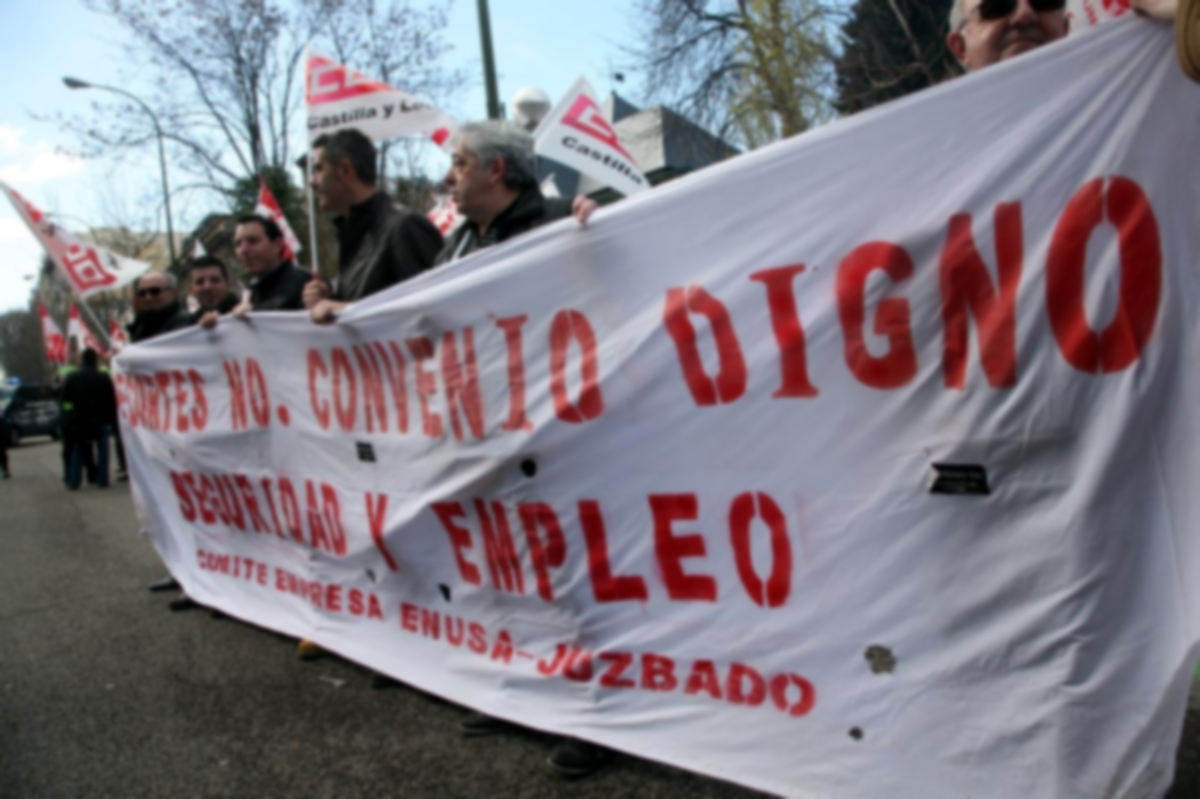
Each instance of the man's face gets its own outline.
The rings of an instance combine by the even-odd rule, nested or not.
[[[237,225],[235,230],[234,243],[236,257],[249,275],[254,276],[263,275],[281,263],[284,244],[283,239],[273,240],[269,238],[262,225],[254,222]]]
[[[191,283],[190,288],[191,294],[197,301],[203,311],[216,310],[222,299],[229,294],[230,288],[229,283],[218,266],[192,268],[190,275]]]
[[[450,168],[444,180],[460,213],[468,219],[479,221],[475,218],[482,212],[487,213],[486,199],[489,195],[492,187],[502,176],[493,175],[498,169],[494,163],[490,168],[481,164],[476,156],[465,148],[462,143],[454,148]]]
[[[142,276],[138,281],[136,294],[139,310],[146,311],[155,311],[166,307],[176,300],[176,291],[169,287],[166,277],[156,272]]]
[[[344,159],[340,165],[331,165],[326,158],[325,148],[315,148],[312,153],[313,160],[310,184],[317,202],[323,210],[336,214],[346,214],[351,203],[349,188],[346,184],[346,170],[353,171]]]
[[[1066,36],[1069,28],[1063,0],[957,0],[963,3],[965,21],[959,30],[950,32],[947,42],[952,52],[968,70],[974,71],[1019,55]]]

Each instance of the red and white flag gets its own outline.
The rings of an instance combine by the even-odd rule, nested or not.
[[[542,122],[534,133],[534,149],[537,154],[568,166],[626,195],[631,195],[650,188],[650,182],[641,171],[635,160],[622,143],[618,134],[604,114],[597,101],[593,89],[585,78],[580,77]]]
[[[447,236],[461,224],[464,218],[459,212],[453,199],[447,194],[440,197],[434,207],[428,212],[427,216],[443,236]]]
[[[76,343],[77,351],[82,353],[84,349],[92,349],[102,355],[107,355],[107,349],[93,335],[91,331],[83,320],[77,305],[72,304],[69,313],[67,331],[67,339],[69,343],[73,339]]]
[[[61,330],[42,303],[38,301],[37,306],[44,340],[46,356],[48,360],[54,363],[65,363],[67,359],[67,342]]]
[[[83,298],[99,292],[116,290],[130,283],[150,267],[148,263],[119,256],[93,243],[81,239],[54,223],[30,202],[4,183],[0,183],[0,189],[7,197],[58,268],[77,296]]]
[[[129,342],[122,325],[114,318],[110,320],[109,329],[109,335],[111,347],[114,353],[120,352],[124,347],[128,346]]]
[[[310,142],[321,135],[346,128],[356,128],[375,141],[405,135],[425,134],[440,146],[444,145],[456,127],[453,118],[441,110],[383,82],[375,81],[327,57],[310,52],[306,64],[305,97],[307,109],[307,127]]]
[[[285,245],[283,255],[284,259],[294,259],[296,255],[302,248],[300,241],[290,226],[278,202],[264,180],[259,176],[260,189],[255,208],[254,213],[272,220],[279,226],[283,234]]]
[[[1070,18],[1072,33],[1080,32],[1101,23],[1124,15],[1132,10],[1130,0],[1069,0],[1067,4],[1067,12]]]

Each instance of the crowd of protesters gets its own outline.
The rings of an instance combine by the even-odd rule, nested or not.
[[[509,240],[539,226],[573,215],[585,225],[596,204],[579,196],[572,201],[544,197],[537,182],[537,165],[530,134],[513,124],[493,121],[463,125],[451,141],[452,161],[444,182],[464,222],[445,239],[424,214],[397,203],[380,187],[376,167],[378,155],[372,142],[358,130],[346,129],[320,138],[313,144],[310,189],[323,210],[332,216],[338,239],[338,275],[331,281],[301,269],[290,259],[282,230],[272,219],[251,214],[236,220],[234,253],[247,280],[248,290],[240,297],[228,266],[215,256],[193,258],[188,267],[189,290],[197,308],[189,314],[180,301],[175,276],[160,272],[145,273],[134,285],[135,318],[128,328],[133,343],[197,325],[211,329],[225,315],[245,321],[255,311],[306,311],[315,324],[332,324],[348,305],[439,266]],[[967,70],[979,70],[1066,36],[1069,24],[1064,0],[956,0],[951,14],[948,47]],[[108,438],[115,429],[116,415],[111,381],[98,367],[96,353],[88,349],[62,388],[65,480],[69,489],[78,489],[83,477],[100,486],[108,483]],[[577,777],[591,773],[608,759],[605,749],[567,738],[556,743],[548,764],[561,775]],[[504,732],[510,724],[481,714],[469,714],[460,723],[464,735],[475,736]],[[1135,0],[1135,8],[1163,18],[1174,18],[1175,0]],[[313,642],[301,642],[297,654],[306,659],[324,654]],[[153,590],[180,587],[171,579],[152,585]],[[176,610],[195,605],[185,597],[171,604]],[[0,463],[7,477],[5,450],[0,442]],[[395,684],[380,676],[375,685]]]

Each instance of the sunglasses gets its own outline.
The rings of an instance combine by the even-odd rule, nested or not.
[[[985,21],[991,21],[1004,18],[1012,14],[1017,8],[1018,0],[982,0],[973,10],[978,10],[981,19]],[[1045,13],[1064,10],[1067,0],[1029,0],[1030,8],[1039,13]]]
[[[137,297],[146,297],[157,296],[162,293],[165,289],[158,287],[148,287],[150,288],[139,289],[137,293]]]

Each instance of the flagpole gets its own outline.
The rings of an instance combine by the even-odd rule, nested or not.
[[[307,202],[310,239],[310,250],[314,276],[320,276],[319,257],[317,245],[317,224],[315,215],[314,192],[312,185],[312,169],[313,153],[312,140],[308,133],[308,128],[306,119],[305,132],[307,143],[307,154],[305,158],[305,193],[307,197]],[[306,116],[309,109],[308,99],[310,88],[308,84],[309,78],[310,50],[306,43],[304,55],[304,77],[305,83],[304,87]]]

